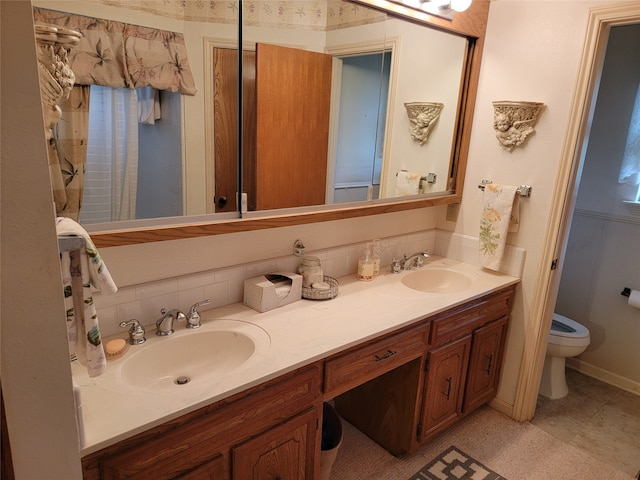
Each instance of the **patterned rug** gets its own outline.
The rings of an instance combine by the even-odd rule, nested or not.
[[[501,476],[466,454],[452,445],[408,480],[507,480]]]

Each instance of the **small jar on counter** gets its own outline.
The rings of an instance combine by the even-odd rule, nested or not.
[[[311,287],[315,283],[322,283],[324,279],[322,267],[319,258],[314,256],[304,256],[297,272],[303,276],[302,283],[303,287]]]

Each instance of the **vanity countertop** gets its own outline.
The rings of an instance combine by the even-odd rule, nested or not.
[[[84,442],[80,454],[84,456],[155,426],[358,344],[504,287],[518,283],[518,278],[446,258],[432,256],[425,264],[425,268],[442,267],[463,272],[477,280],[467,289],[454,293],[438,294],[421,292],[406,287],[400,280],[415,270],[398,274],[384,273],[371,282],[357,281],[355,274],[339,278],[339,295],[331,300],[317,301],[304,299],[268,312],[260,313],[239,303],[201,312],[202,328],[188,331],[182,324],[175,324],[176,332],[170,338],[156,337],[151,329],[147,330],[147,343],[141,346],[132,345],[123,357],[109,362],[106,374],[91,379],[77,362],[72,363],[74,384],[79,387],[84,431]],[[207,383],[177,386],[173,389],[153,392],[142,388],[122,388],[121,369],[136,349],[162,342],[181,335],[194,335],[211,329],[221,320],[251,323],[253,331],[260,331],[260,345],[251,358],[228,375]]]

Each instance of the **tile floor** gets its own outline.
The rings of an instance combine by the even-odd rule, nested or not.
[[[542,397],[538,398],[536,413],[531,423],[539,428],[569,444],[587,451],[594,457],[619,469],[635,477],[640,473],[640,396],[619,389],[567,368],[567,382],[570,392],[565,398],[552,400]]]

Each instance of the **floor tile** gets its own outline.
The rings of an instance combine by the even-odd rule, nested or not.
[[[640,471],[640,396],[626,392],[570,369],[567,369],[567,382],[570,393],[563,399],[552,400],[539,396],[536,413],[531,423],[545,431],[569,444],[587,451],[596,458],[634,476]]]

